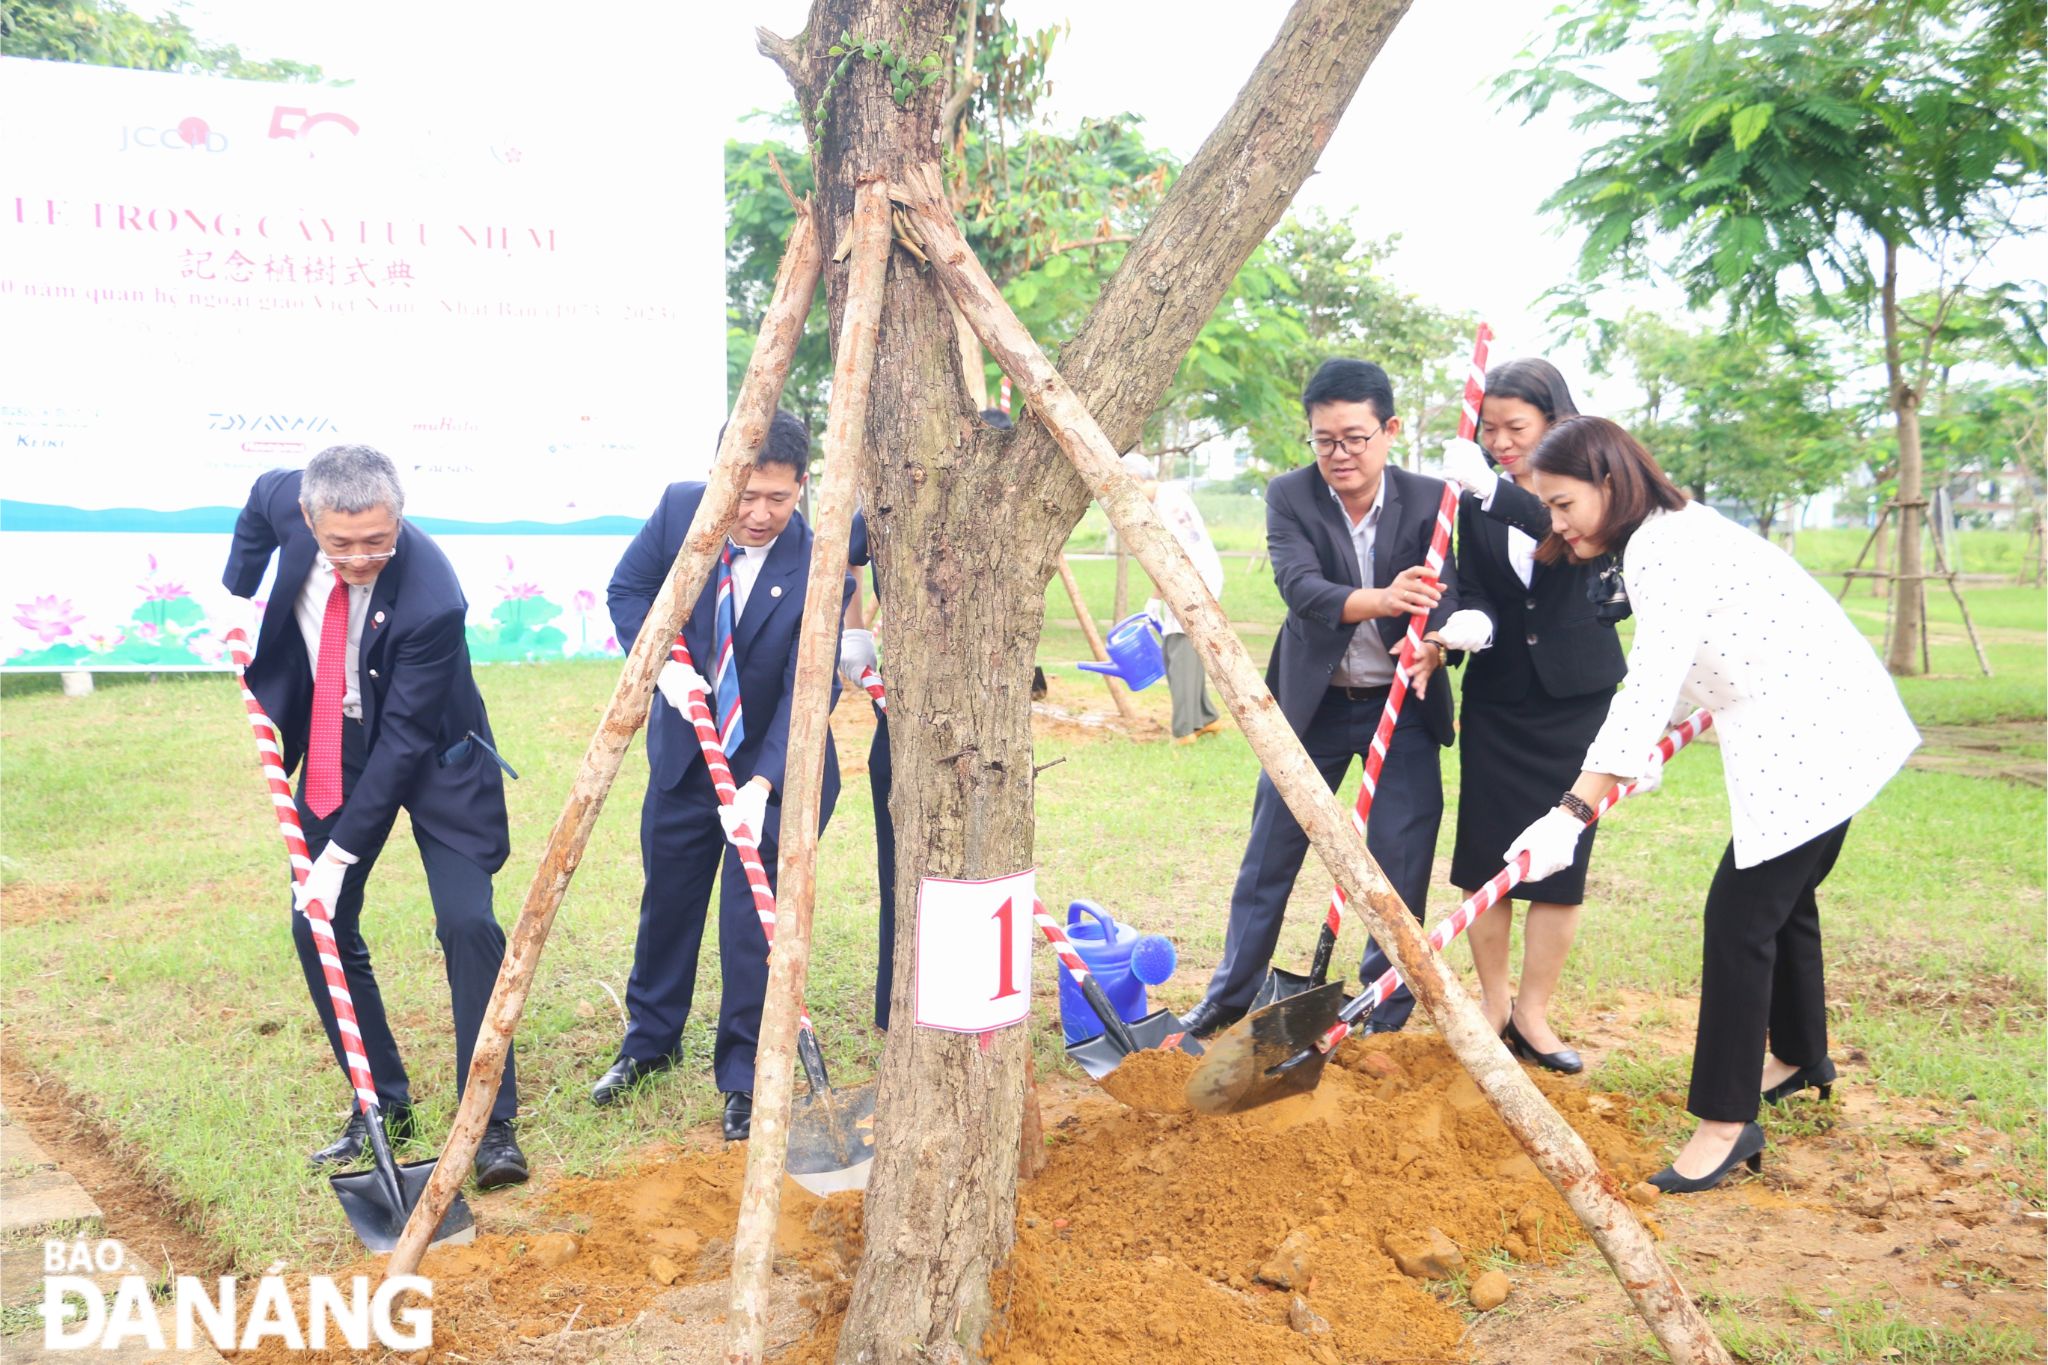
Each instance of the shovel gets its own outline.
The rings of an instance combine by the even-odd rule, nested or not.
[[[335,1013],[350,1081],[367,1127],[375,1164],[370,1170],[332,1175],[330,1182],[347,1218],[361,1241],[373,1252],[392,1251],[437,1164],[437,1159],[400,1165],[393,1159],[333,933],[330,908],[314,900],[305,911],[314,936]],[[254,655],[245,633],[237,628],[226,639],[295,880],[302,885],[312,866],[276,737],[277,732],[248,685],[245,672]],[[475,1238],[475,1222],[465,1202],[457,1195],[440,1222],[430,1245],[467,1243]]]
[[[793,1103],[788,1133],[787,1174],[808,1191],[821,1197],[840,1191],[866,1188],[873,1162],[876,1083],[834,1090],[810,1018],[799,1002],[798,1054],[811,1093]],[[736,785],[716,726],[703,693],[691,691],[686,714],[695,732],[720,804],[731,805],[736,795]],[[741,825],[730,839],[741,863],[764,935],[773,949],[776,909],[755,833]],[[672,660],[694,667],[682,634],[678,634],[671,649]],[[881,680],[869,670],[864,683],[880,702]]]
[[[1211,1042],[1207,1056],[1188,1080],[1186,1094],[1190,1106],[1200,1114],[1219,1115],[1239,1113],[1314,1089],[1334,1048],[1348,1035],[1353,1024],[1391,994],[1401,979],[1391,968],[1371,986],[1349,1001],[1343,1001],[1341,983],[1330,983],[1279,1000],[1253,1012]],[[1527,876],[1530,859],[1525,851],[1430,931],[1427,942],[1438,953]],[[1711,713],[1699,709],[1658,741],[1657,750],[1666,761],[1712,725]],[[1628,781],[1612,788],[1595,807],[1595,820],[1636,791],[1636,783]]]
[[[1176,1015],[1162,1009],[1133,1022],[1122,1019],[1058,922],[1049,915],[1042,901],[1034,901],[1033,918],[1103,1026],[1102,1034],[1069,1044],[1065,1051],[1097,1084],[1103,1084],[1131,1053],[1143,1050],[1179,1050],[1200,1058],[1205,1047],[1182,1029]],[[1106,1086],[1114,1098],[1125,1098]]]

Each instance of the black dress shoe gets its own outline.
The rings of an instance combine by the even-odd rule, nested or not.
[[[750,1133],[752,1104],[751,1092],[729,1092],[724,1096],[723,1121],[723,1134],[726,1141],[746,1141]]]
[[[1180,1026],[1183,1032],[1198,1040],[1205,1040],[1240,1021],[1247,1012],[1244,1007],[1230,1008],[1210,999],[1205,999],[1180,1019]]]
[[[1822,1101],[1830,1100],[1832,1085],[1837,1077],[1836,1067],[1830,1058],[1824,1057],[1821,1061],[1801,1068],[1778,1084],[1762,1092],[1761,1098],[1763,1102],[1776,1105],[1810,1086],[1816,1087]]]
[[[492,1118],[488,1122],[474,1159],[474,1172],[478,1188],[486,1191],[524,1182],[529,1178],[527,1161],[516,1141],[512,1121]]]
[[[1584,1065],[1580,1054],[1569,1048],[1549,1053],[1538,1051],[1523,1036],[1515,1025],[1511,1016],[1501,1036],[1513,1055],[1519,1058],[1533,1062],[1546,1069],[1565,1074],[1577,1074],[1583,1071]]]
[[[368,1133],[366,1121],[360,1108],[352,1110],[341,1135],[332,1143],[310,1154],[309,1162],[316,1169],[327,1166],[352,1164],[368,1152]],[[402,1145],[418,1137],[418,1123],[410,1104],[392,1106],[381,1111],[387,1135],[394,1145]]]
[[[1648,1183],[1666,1194],[1680,1194],[1702,1192],[1714,1188],[1739,1165],[1746,1164],[1753,1173],[1761,1170],[1761,1152],[1766,1144],[1765,1135],[1756,1123],[1750,1122],[1744,1125],[1729,1155],[1719,1167],[1702,1177],[1690,1178],[1678,1174],[1672,1166],[1668,1166],[1648,1178]]]
[[[649,1062],[622,1056],[616,1060],[591,1090],[591,1101],[601,1107],[611,1104],[645,1077],[669,1069],[674,1063],[673,1057],[664,1057]]]

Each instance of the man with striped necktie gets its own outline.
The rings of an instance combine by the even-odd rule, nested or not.
[[[727,1140],[741,1140],[749,1134],[755,1053],[770,948],[728,832],[743,822],[758,838],[760,858],[773,880],[793,681],[813,535],[796,508],[809,467],[810,441],[802,422],[779,410],[756,457],[726,547],[683,626],[689,655],[703,673],[674,661],[665,666],[646,730],[650,778],[640,821],[644,884],[634,961],[626,996],[629,1023],[616,1060],[593,1087],[592,1102],[609,1105],[644,1077],[675,1065],[694,993],[698,956],[714,878],[718,878],[721,1002],[713,1058]],[[703,498],[704,482],[672,483],[619,562],[608,589],[608,605],[621,643],[636,639]],[[702,689],[721,735],[739,795],[722,809],[683,707],[692,686]],[[837,761],[828,737],[820,815],[822,832],[840,789]]]

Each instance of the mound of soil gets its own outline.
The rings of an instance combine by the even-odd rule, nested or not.
[[[1046,1169],[1020,1189],[1016,1247],[991,1287],[997,1313],[983,1345],[991,1360],[1018,1365],[1110,1360],[1167,1365],[1463,1359],[1459,1286],[1482,1271],[1482,1256],[1535,1264],[1555,1258],[1582,1240],[1578,1225],[1438,1039],[1425,1033],[1348,1041],[1314,1092],[1228,1119],[1132,1109],[1091,1092],[1052,1126]],[[566,1181],[547,1196],[536,1228],[430,1252],[422,1271],[434,1280],[435,1360],[722,1360],[724,1292],[745,1153],[731,1148],[720,1153],[661,1153],[623,1177]],[[830,1361],[859,1251],[860,1195],[848,1192],[823,1201],[786,1183],[778,1239],[778,1361]],[[1625,1102],[1538,1077],[1546,1092],[1623,1185],[1655,1166],[1624,1125]],[[1167,1110],[1193,1059],[1156,1053],[1125,1064],[1133,1094]],[[1397,1264],[1398,1253],[1438,1279],[1412,1277]]]

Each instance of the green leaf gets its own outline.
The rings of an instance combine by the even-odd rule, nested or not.
[[[1735,114],[1730,123],[1730,128],[1737,150],[1746,150],[1758,139],[1769,124],[1774,106],[1767,102],[1748,105]]]

